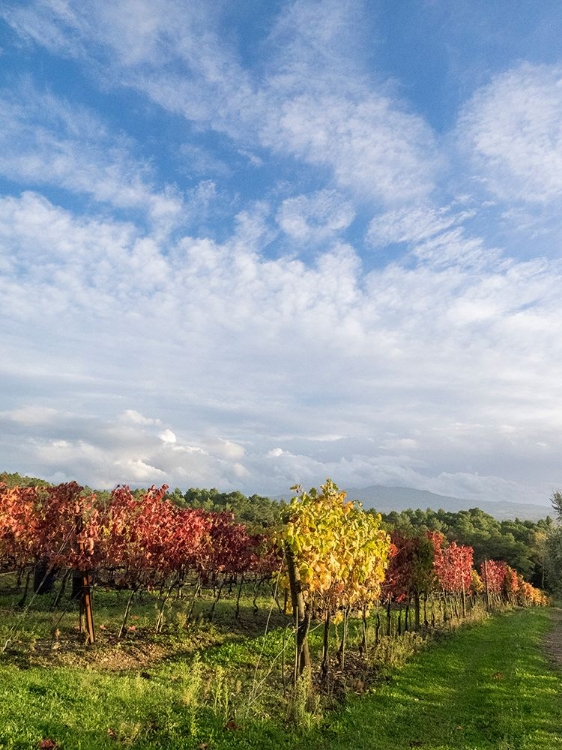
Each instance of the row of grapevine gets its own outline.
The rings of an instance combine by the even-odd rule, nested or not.
[[[483,564],[480,573],[473,569],[473,551],[471,547],[445,543],[443,535],[435,532],[409,537],[396,533],[388,534],[382,529],[380,516],[364,512],[350,502],[330,479],[319,492],[314,489],[307,493],[300,488],[288,507],[286,523],[280,535],[285,555],[285,584],[290,590],[295,620],[296,640],[295,677],[310,665],[307,636],[312,619],[324,619],[323,674],[328,670],[328,632],[332,621],[343,620],[343,630],[338,653],[339,663],[343,666],[348,618],[353,615],[366,619],[370,608],[377,603],[386,602],[390,626],[390,607],[403,604],[414,609],[414,630],[421,628],[422,602],[424,606],[424,626],[428,626],[426,606],[429,595],[441,595],[444,608],[449,604],[460,617],[478,594],[485,594],[488,607],[507,601],[523,605],[547,603],[547,598],[504,562],[491,560]]]
[[[319,491],[297,489],[294,499],[286,506],[283,524],[266,534],[254,535],[229,513],[177,507],[169,500],[166,486],[134,494],[126,487],[117,487],[104,502],[75,483],[49,487],[10,487],[0,484],[0,567],[23,574],[35,571],[35,589],[39,594],[54,571],[73,571],[79,596],[88,597],[92,571],[112,585],[131,591],[123,621],[123,631],[132,598],[140,589],[159,590],[162,602],[156,630],[161,626],[164,603],[174,589],[179,591],[189,577],[194,582],[194,598],[200,585],[212,581],[220,593],[225,580],[240,582],[247,576],[275,578],[279,572],[278,591],[286,591],[285,611],[290,603],[295,621],[296,644],[295,677],[310,665],[308,634],[313,620],[324,623],[323,674],[329,669],[330,626],[342,623],[337,656],[343,666],[349,617],[360,617],[365,627],[371,609],[381,603],[386,603],[390,630],[390,607],[406,605],[405,628],[409,628],[409,611],[413,612],[413,629],[428,626],[427,597],[437,593],[443,597],[443,607],[464,615],[476,595],[485,596],[489,608],[504,600],[521,604],[543,604],[543,596],[503,561],[487,560],[478,574],[473,568],[473,548],[446,542],[441,534],[433,533],[410,537],[384,531],[380,516],[362,511],[329,479]],[[93,640],[93,622],[86,634]]]
[[[215,572],[239,572],[260,565],[258,550],[261,538],[249,534],[245,524],[236,523],[229,512],[216,513],[195,509],[178,508],[166,499],[166,485],[159,489],[151,488],[142,495],[134,496],[128,487],[117,487],[106,504],[97,503],[95,494],[85,495],[78,484],[71,483],[52,487],[0,488],[0,561],[17,569],[42,561],[55,568],[71,568],[81,570],[103,569],[118,571],[122,582],[132,585],[138,582],[155,584],[171,575],[182,576],[186,571],[195,569],[207,576]]]
[[[272,573],[278,563],[276,555],[265,549],[263,536],[250,534],[246,526],[235,521],[231,513],[177,507],[166,498],[167,486],[133,494],[128,487],[115,488],[107,502],[100,503],[94,493],[84,493],[81,486],[74,482],[53,487],[0,487],[0,564],[4,569],[18,571],[22,576],[27,570],[26,596],[30,573],[35,572],[35,593],[48,592],[48,583],[57,571],[74,571],[73,589],[78,598],[88,596],[92,571],[116,587],[129,589],[132,595],[145,588],[170,592],[174,587],[180,589],[190,574],[201,583],[249,573]],[[90,627],[87,638],[93,642],[94,634]],[[123,622],[124,629],[130,604],[130,599]]]

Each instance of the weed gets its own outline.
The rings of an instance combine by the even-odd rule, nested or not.
[[[380,668],[381,666],[393,669],[400,667],[405,664],[408,660],[426,644],[427,638],[420,634],[413,632],[406,632],[398,639],[383,635],[374,650],[371,659],[373,666]]]
[[[202,686],[203,682],[202,667],[199,654],[196,654],[190,666],[189,673],[184,679],[181,689],[181,699],[183,704],[192,711],[195,711],[201,703],[202,699]]]
[[[299,677],[290,694],[287,704],[287,722],[289,726],[296,729],[301,732],[305,731],[309,731],[314,727],[318,726],[322,718],[320,700],[319,695],[315,692],[312,680],[310,669],[306,668]]]

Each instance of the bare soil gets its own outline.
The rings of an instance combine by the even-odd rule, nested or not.
[[[548,634],[544,643],[545,651],[548,657],[560,668],[562,668],[562,608],[558,607],[552,609],[553,615],[554,627]]]
[[[194,652],[223,644],[226,639],[219,634],[202,631],[193,632],[188,640],[184,640],[163,637],[156,642],[152,633],[139,628],[133,633],[126,634],[122,640],[118,640],[116,635],[104,631],[96,634],[96,645],[87,647],[83,643],[83,637],[71,631],[65,632],[55,639],[36,640],[31,646],[27,643],[16,643],[6,649],[6,656],[23,669],[35,667],[78,667],[113,672],[136,671],[149,668],[167,659],[192,657]]]

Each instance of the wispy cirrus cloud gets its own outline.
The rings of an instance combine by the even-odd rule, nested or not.
[[[562,67],[558,65],[534,65],[523,63],[494,78],[477,92],[463,108],[458,125],[458,138],[473,162],[476,177],[489,192],[501,200],[535,204],[561,200],[562,192]]]
[[[463,213],[452,211],[450,207],[436,208],[430,205],[413,205],[382,213],[375,217],[370,223],[367,235],[367,240],[374,245],[381,247],[394,243],[406,243],[410,245],[418,244],[430,240],[446,231],[458,226],[471,215],[468,211]]]
[[[39,43],[60,44],[61,49],[85,62],[93,59],[110,65],[110,70],[119,71],[117,82],[141,91],[166,110],[183,115],[187,120],[203,124],[247,146],[258,143],[261,148],[329,170],[336,185],[386,205],[426,197],[433,189],[441,158],[431,129],[400,100],[364,76],[350,76],[350,51],[342,42],[350,7],[344,12],[338,3],[313,1],[292,5],[289,12],[282,13],[268,39],[271,49],[267,72],[258,78],[244,68],[234,45],[226,45],[220,34],[220,11],[209,13],[197,4],[180,12],[176,3],[140,4],[139,13],[130,13],[126,5],[102,4],[91,7],[69,2],[64,9],[48,3],[34,12],[29,8],[7,14],[9,22]],[[47,7],[52,12],[50,25],[62,29],[69,27],[77,41],[69,48],[54,31],[43,38],[39,30]],[[302,20],[314,16],[314,33]],[[317,49],[322,58],[321,67],[311,49]]]
[[[185,206],[182,195],[172,186],[158,190],[151,181],[150,167],[133,156],[134,145],[127,137],[110,131],[95,113],[52,94],[39,91],[32,84],[26,83],[11,91],[0,91],[0,173],[17,183],[63,188],[73,193],[90,196],[99,203],[108,204],[115,209],[137,209],[154,224],[164,228],[180,223]]]

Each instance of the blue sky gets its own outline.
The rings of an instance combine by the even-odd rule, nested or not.
[[[321,0],[292,2],[141,0],[13,0],[0,8],[0,436],[2,468],[58,481],[73,479],[94,486],[169,484],[280,494],[296,483],[315,486],[329,476],[341,486],[402,485],[478,500],[510,500],[546,503],[560,481],[562,438],[562,261],[562,7],[559,2]]]

